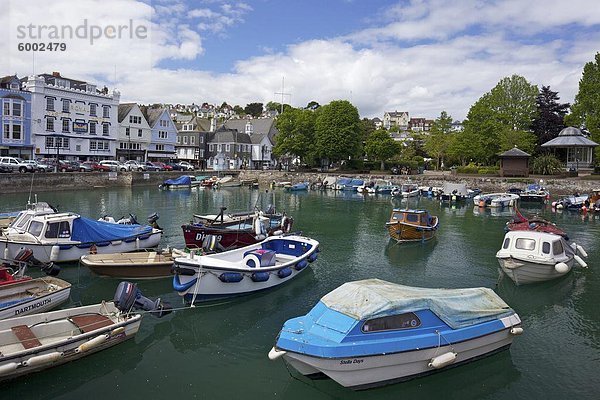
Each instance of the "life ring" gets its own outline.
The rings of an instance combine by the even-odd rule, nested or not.
[[[89,249],[89,254],[97,254],[97,248],[95,244],[92,244]]]

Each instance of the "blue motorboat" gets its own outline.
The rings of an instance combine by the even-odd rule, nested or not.
[[[589,206],[589,196],[586,194],[582,195],[578,194],[573,195],[562,198],[557,201],[552,203],[552,207],[558,210],[564,209],[571,210],[580,210],[584,205]]]
[[[307,191],[309,187],[309,183],[307,182],[301,182],[303,183],[298,183],[286,188],[289,191]]]
[[[163,182],[158,188],[171,190],[176,189],[187,189],[191,188],[192,184],[192,177],[188,175],[184,175],[180,177],[175,179],[168,179]]]
[[[520,317],[490,288],[448,289],[432,289],[403,286],[375,279],[346,283],[323,297],[307,315],[286,321],[269,356],[270,360],[281,357],[304,376],[314,378],[325,375],[346,387],[363,389],[410,379],[483,357],[508,348],[515,336],[522,333]]]

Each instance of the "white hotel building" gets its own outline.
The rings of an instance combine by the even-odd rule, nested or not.
[[[94,84],[63,77],[57,72],[25,78],[25,89],[32,93],[31,131],[35,158],[48,157],[57,157],[70,160],[92,160],[115,159],[119,126],[117,119],[120,94],[117,90],[109,93],[107,87],[99,91]]]

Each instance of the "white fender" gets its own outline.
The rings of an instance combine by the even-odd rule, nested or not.
[[[42,355],[34,356],[23,362],[22,365],[28,367],[34,367],[36,366],[54,362],[60,358],[64,354],[61,352],[52,352]]]
[[[139,237],[136,237],[135,246],[136,246],[136,250],[139,250],[140,248],[140,241]]]
[[[575,260],[581,267],[586,268],[588,267],[587,263],[580,257],[578,255],[574,255],[574,258]]]
[[[457,353],[452,352],[449,352],[442,354],[431,359],[430,363],[428,365],[429,367],[437,369],[442,368],[453,363],[456,359]]]
[[[81,352],[85,352],[97,347],[106,341],[109,337],[109,335],[105,334],[96,337],[84,343],[77,347],[76,352],[77,353]]]
[[[8,247],[5,247],[4,252],[4,259],[7,259],[5,260],[9,259],[9,254]]]
[[[579,253],[584,257],[586,258],[588,257],[588,253],[586,252],[582,246],[578,245],[576,245],[576,248]]]
[[[282,230],[286,231],[286,233],[289,232],[289,229],[286,229],[286,225],[288,221],[288,217],[285,215],[284,215],[281,220],[281,225],[280,225]]]
[[[554,268],[557,273],[564,274],[568,272],[569,272],[570,268],[566,263],[560,262],[561,263],[557,263]]]
[[[56,245],[55,245],[53,246],[52,246],[50,254],[50,261],[54,262],[58,261],[60,250],[60,246]]]
[[[14,362],[10,362],[12,363],[3,364],[5,365],[0,366],[0,376],[6,375],[7,374],[13,371],[17,368],[18,364]]]
[[[269,350],[268,356],[270,360],[275,360],[284,355],[288,352],[285,351],[276,349],[274,346],[270,351]]]
[[[120,334],[124,332],[125,332],[125,327],[122,326],[115,329],[110,332],[110,336],[115,336]]]
[[[510,331],[511,334],[517,336],[522,334],[523,332],[523,328],[519,327],[512,327]]]

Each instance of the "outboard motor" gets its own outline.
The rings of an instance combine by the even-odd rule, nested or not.
[[[271,204],[269,204],[264,212],[266,214],[275,214],[275,207]]]
[[[53,262],[45,263],[42,262],[33,257],[33,251],[28,248],[22,248],[17,254],[14,259],[18,263],[23,263],[30,267],[40,268],[46,275],[53,276],[57,276],[60,271],[60,267],[54,264]]]
[[[127,312],[134,308],[150,312],[153,315],[159,318],[172,312],[171,304],[165,302],[163,303],[160,298],[154,301],[143,296],[141,292],[137,287],[137,284],[124,281],[118,285],[115,293],[114,300],[115,305],[121,312]]]
[[[220,243],[219,239],[214,235],[206,235],[202,243],[202,250],[207,254],[212,254],[224,251],[225,249]]]
[[[157,222],[157,221],[159,218],[159,214],[156,212],[154,212],[154,213],[148,216],[147,219],[149,225],[156,229],[161,229]]]

